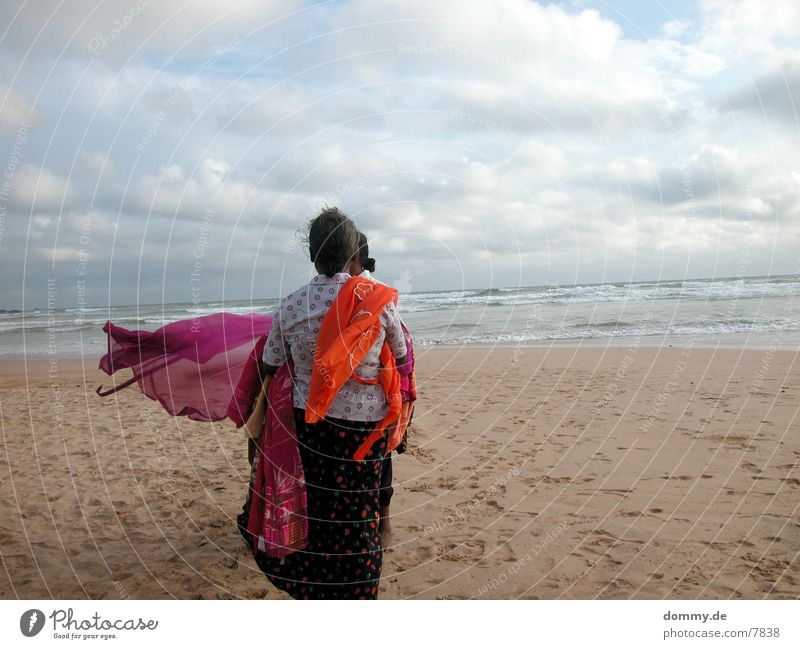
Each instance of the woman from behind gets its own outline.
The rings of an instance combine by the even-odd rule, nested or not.
[[[329,333],[330,319],[324,320],[350,276],[347,271],[358,248],[358,232],[351,220],[334,207],[323,211],[310,225],[308,235],[309,253],[318,275],[282,300],[276,312],[262,355],[265,390],[278,367],[292,360],[296,433],[306,480],[308,511],[308,546],[279,560],[256,553],[257,564],[273,584],[296,598],[321,599],[376,599],[382,563],[382,548],[379,530],[379,492],[383,457],[387,448],[386,434],[376,435],[392,401],[378,379],[384,368],[380,359],[390,352],[399,364],[405,361],[406,347],[401,326],[392,300],[387,302],[380,313],[376,313],[374,341],[355,367],[346,367],[347,380],[337,389],[326,411],[309,418],[306,408],[310,397],[318,397],[320,359],[317,338]]]

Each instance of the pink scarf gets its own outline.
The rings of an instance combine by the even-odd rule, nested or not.
[[[258,364],[272,321],[272,316],[254,313],[244,315],[219,313],[173,322],[153,331],[128,330],[107,321],[102,330],[108,334],[108,351],[100,361],[99,368],[110,375],[123,368],[131,368],[133,378],[104,391],[98,386],[97,394],[107,396],[136,382],[147,397],[158,401],[169,414],[200,421],[218,421],[228,417],[240,428],[252,412],[260,385]],[[253,552],[260,551],[271,557],[282,557],[307,545],[307,506],[304,476],[295,434],[291,366],[283,366],[277,372],[268,392],[269,402],[259,454],[254,462],[255,482],[251,502],[248,530],[254,538]]]
[[[249,511],[248,530],[253,538],[253,553],[262,552],[271,557],[282,557],[306,547],[308,540],[307,498],[302,464],[295,432],[293,400],[293,381],[291,364],[279,367],[268,389],[268,401],[264,429],[260,438],[259,451],[254,461],[255,478]]]

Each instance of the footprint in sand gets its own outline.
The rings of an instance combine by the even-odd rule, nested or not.
[[[434,555],[433,551],[432,546],[428,545],[419,545],[414,553],[415,557],[421,561],[425,561],[431,559]]]
[[[418,459],[423,462],[429,462],[433,461],[433,454],[429,451],[423,448],[417,447],[413,447],[406,452],[412,457]]]
[[[444,544],[438,551],[441,558],[453,561],[476,563],[484,557],[486,546],[485,541],[474,539],[459,543],[450,541]]]
[[[618,515],[625,517],[633,517],[638,518],[642,516],[642,512],[638,511],[621,511]]]

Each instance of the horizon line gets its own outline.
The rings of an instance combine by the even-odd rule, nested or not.
[[[560,284],[556,283],[539,284],[524,286],[494,286],[475,288],[444,289],[421,291],[413,291],[404,294],[409,295],[436,292],[468,291],[500,289],[558,287],[593,286],[621,284],[663,283],[682,281],[716,281],[750,279],[761,279],[781,277],[800,277],[800,272],[768,275],[740,275],[720,277],[690,277],[666,279],[652,279],[632,281],[610,281],[591,283]],[[111,304],[84,306],[84,309],[161,306],[176,304],[191,304],[191,302],[155,302],[151,303]],[[23,309],[0,307],[0,313],[20,312],[47,309],[47,306],[35,306]],[[226,302],[222,297],[198,302],[198,304],[206,304],[217,301]],[[259,301],[281,301],[282,297],[272,297],[258,298]],[[228,299],[227,302],[235,302],[244,301],[249,298]],[[55,309],[80,308],[79,306],[71,306],[52,307]]]

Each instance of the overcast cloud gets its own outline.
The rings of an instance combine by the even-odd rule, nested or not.
[[[391,0],[380,2],[190,2],[182,6],[145,0],[61,3],[10,0],[0,9],[0,137],[0,260],[3,276],[1,308],[46,306],[49,277],[56,280],[56,306],[74,306],[79,281],[85,281],[90,305],[193,301],[191,273],[200,264],[202,300],[276,297],[296,287],[310,272],[297,231],[326,203],[339,206],[369,235],[380,278],[391,282],[410,272],[410,289],[423,290],[792,273],[800,272],[800,8],[795,0],[684,3],[578,2]]]

